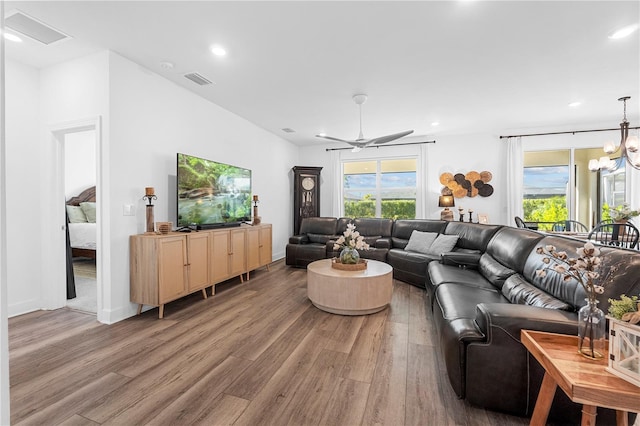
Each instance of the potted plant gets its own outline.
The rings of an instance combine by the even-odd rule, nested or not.
[[[608,364],[607,371],[640,387],[640,302],[638,296],[633,296],[629,297],[623,294],[619,299],[609,299],[609,350]]]
[[[617,223],[626,223],[630,218],[640,216],[640,210],[634,210],[630,208],[629,204],[625,202],[625,203],[609,209],[609,213],[613,221]]]

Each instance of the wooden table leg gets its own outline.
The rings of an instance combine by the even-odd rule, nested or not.
[[[159,307],[159,319],[162,319],[164,315],[164,304],[161,304]]]
[[[582,409],[582,413],[581,426],[596,426],[597,406],[590,405],[584,404]]]
[[[531,426],[545,426],[552,402],[555,395],[557,384],[549,374],[545,372],[542,384],[538,396],[532,417],[530,423]]]
[[[619,426],[628,426],[628,412],[619,410],[616,410],[616,425]],[[636,422],[637,424],[637,419]]]

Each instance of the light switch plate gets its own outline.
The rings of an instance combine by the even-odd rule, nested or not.
[[[123,215],[126,216],[134,216],[135,214],[135,207],[134,205],[130,205],[126,204],[124,205],[123,206]]]

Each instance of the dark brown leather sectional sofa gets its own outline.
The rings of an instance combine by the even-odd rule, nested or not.
[[[532,413],[544,372],[520,342],[520,330],[527,329],[577,335],[577,310],[584,304],[585,292],[577,282],[564,282],[561,276],[552,272],[541,278],[535,271],[544,268],[541,255],[535,252],[537,247],[551,245],[573,256],[585,242],[569,238],[546,235],[532,230],[496,225],[485,225],[434,220],[396,220],[389,226],[388,219],[355,219],[360,221],[356,228],[376,250],[371,254],[393,266],[395,278],[426,289],[445,365],[452,388],[460,398],[465,398],[473,405],[524,416]],[[302,267],[314,260],[333,256],[333,242],[351,219],[314,218],[303,221],[302,228],[307,234],[291,238],[286,250],[288,265]],[[606,263],[618,266],[614,279],[606,284],[604,294],[599,295],[600,307],[606,312],[609,298],[618,298],[621,294],[640,295],[640,252],[604,246],[601,250]],[[458,236],[458,242],[452,251],[435,256],[403,250],[414,230]],[[579,407],[569,402],[562,392],[557,392],[550,417],[570,422],[579,419]],[[600,421],[611,413],[600,413]],[[367,258],[367,251],[362,251],[361,256]],[[382,222],[376,227],[375,220]]]

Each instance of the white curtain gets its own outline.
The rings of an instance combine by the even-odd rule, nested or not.
[[[428,183],[427,165],[428,153],[428,144],[420,144],[419,158],[418,159],[420,174],[417,181],[416,208],[416,218],[431,218],[431,208],[427,207],[433,205],[433,201]]]
[[[331,162],[332,168],[331,172],[333,181],[334,182],[331,209],[331,216],[336,217],[342,217],[342,167],[340,151],[334,149],[331,153]]]
[[[507,224],[515,227],[515,216],[523,217],[523,209],[522,205],[523,195],[523,170],[524,164],[522,142],[520,137],[515,138],[508,138],[507,143],[507,155],[506,157],[507,165],[506,169],[507,173],[506,179],[507,199]]]
[[[627,163],[625,170],[626,174],[626,192],[625,197],[631,208],[635,210],[640,209],[640,171],[635,169]],[[640,228],[640,217],[636,217],[631,219],[631,221],[635,226]]]

